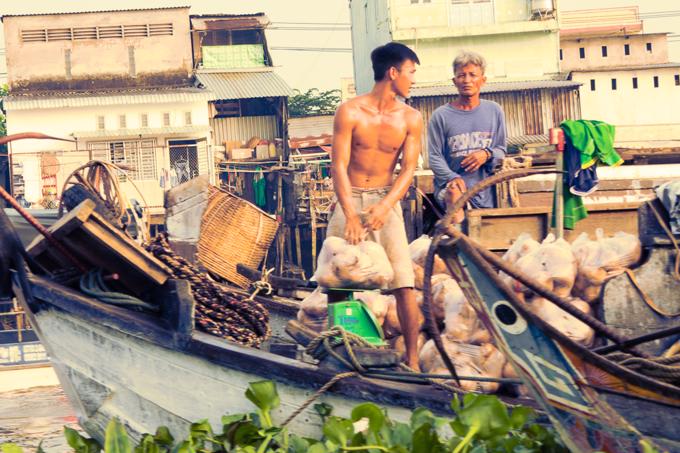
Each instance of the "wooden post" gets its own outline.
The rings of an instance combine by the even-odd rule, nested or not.
[[[563,154],[565,142],[564,139],[564,131],[560,128],[550,128],[550,143],[556,145],[557,156],[556,157],[556,170],[558,171],[555,182],[555,210],[554,214],[555,220],[555,235],[558,240],[564,237],[564,215],[563,172],[564,165],[563,160]]]

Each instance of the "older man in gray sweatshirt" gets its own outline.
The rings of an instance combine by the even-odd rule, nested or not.
[[[501,107],[493,101],[480,100],[480,90],[486,81],[485,72],[486,63],[481,55],[471,52],[462,52],[453,62],[453,82],[460,94],[457,99],[438,108],[431,117],[428,128],[428,141],[429,163],[435,177],[435,197],[442,206],[450,207],[469,188],[491,175],[494,167],[506,156],[506,137],[504,116]],[[469,203],[475,208],[495,208],[495,195],[491,187],[477,194]],[[461,223],[465,215],[460,210],[456,215],[455,221]]]

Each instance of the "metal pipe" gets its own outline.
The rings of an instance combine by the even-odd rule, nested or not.
[[[564,160],[563,162],[564,140],[564,133],[562,129],[558,127],[559,128],[551,128],[549,132],[550,136],[550,144],[556,145],[557,156],[556,157],[556,167],[557,173],[555,183],[555,204],[554,208],[555,230],[556,239],[562,239],[564,236],[564,205],[563,182],[564,184],[563,174]]]

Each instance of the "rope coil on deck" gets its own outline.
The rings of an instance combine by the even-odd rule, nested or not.
[[[159,235],[147,246],[147,250],[171,269],[174,278],[187,280],[190,284],[192,293],[196,303],[195,310],[195,325],[201,330],[226,339],[246,346],[259,347],[271,334],[268,310],[255,300],[244,300],[243,296],[214,281],[205,273],[200,272],[185,259],[172,251],[165,235]]]

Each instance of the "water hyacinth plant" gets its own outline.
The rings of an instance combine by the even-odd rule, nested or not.
[[[318,439],[299,436],[272,422],[271,411],[279,407],[280,401],[275,383],[271,381],[258,381],[250,384],[246,392],[247,397],[257,408],[253,413],[223,416],[221,433],[215,432],[206,419],[191,423],[187,439],[175,440],[166,427],[159,427],[154,434],[144,434],[137,445],[133,444],[124,427],[118,419],[112,419],[107,426],[104,445],[83,436],[73,429],[65,428],[65,436],[70,447],[77,453],[226,453],[335,453],[360,451],[370,453],[388,452],[393,453],[532,453],[569,453],[551,429],[534,423],[535,414],[532,409],[520,406],[509,409],[494,395],[468,394],[461,399],[453,398],[452,407],[456,415],[453,419],[437,416],[423,408],[413,410],[409,424],[391,420],[384,409],[372,403],[361,403],[353,409],[349,418],[333,415],[333,408],[324,402],[314,406],[323,421],[322,435]],[[21,447],[11,444],[4,444],[0,449],[2,453],[22,453]]]

